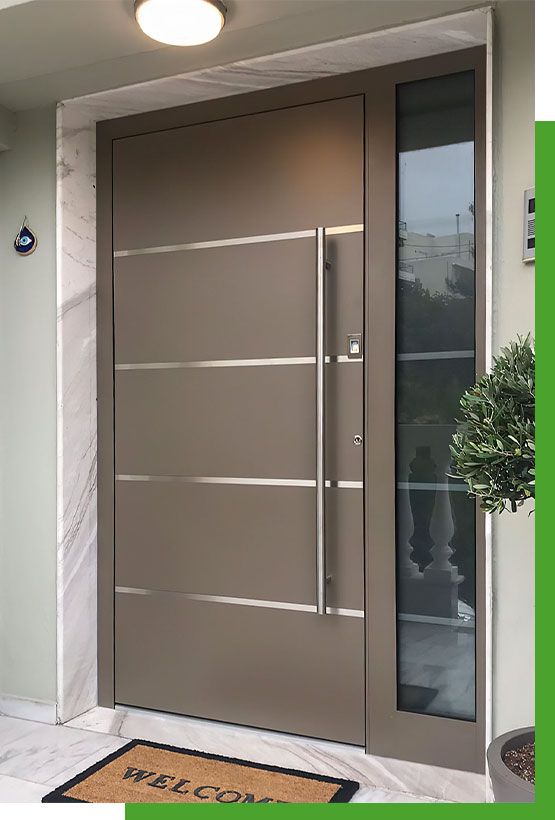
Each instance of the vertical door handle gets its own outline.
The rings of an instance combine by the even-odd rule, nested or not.
[[[317,604],[317,614],[326,615],[326,556],[325,533],[325,270],[326,266],[325,251],[325,227],[317,227],[316,232],[317,279],[316,286],[316,470],[316,562],[317,586],[316,590]]]

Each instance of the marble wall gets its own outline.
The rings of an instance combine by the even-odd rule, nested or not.
[[[96,649],[96,405],[95,226],[96,204],[95,179],[95,128],[99,120],[227,96],[471,47],[486,43],[488,10],[481,9],[402,27],[378,31],[341,40],[102,93],[60,103],[58,109],[57,138],[57,348],[58,387],[58,604],[57,613],[58,647],[58,722],[66,722],[96,705],[97,654]]]
[[[62,107],[58,111],[57,134],[57,348],[58,459],[57,480],[58,490],[57,513],[57,687],[58,721],[64,722],[96,704],[96,343],[96,209],[95,186],[95,124],[76,107]]]

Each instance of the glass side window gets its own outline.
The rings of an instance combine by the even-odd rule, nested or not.
[[[475,380],[474,89],[473,71],[400,85],[397,92],[398,230],[396,320],[396,519],[397,610],[397,709],[475,721],[475,505],[462,482],[451,478],[449,443],[456,428],[460,396]]]

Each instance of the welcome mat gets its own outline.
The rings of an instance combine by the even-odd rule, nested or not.
[[[141,740],[132,740],[116,752],[111,754],[45,796],[41,802],[118,803],[283,803],[326,803],[349,802],[360,785],[353,781],[260,764]]]

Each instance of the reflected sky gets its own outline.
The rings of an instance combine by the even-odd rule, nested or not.
[[[474,199],[474,142],[463,142],[454,144],[403,152],[399,156],[399,171],[400,179],[399,202],[400,219],[407,222],[407,231],[424,234],[431,233],[438,237],[457,233],[456,214],[460,213],[460,231],[472,233],[474,229],[474,220],[469,208]]]

